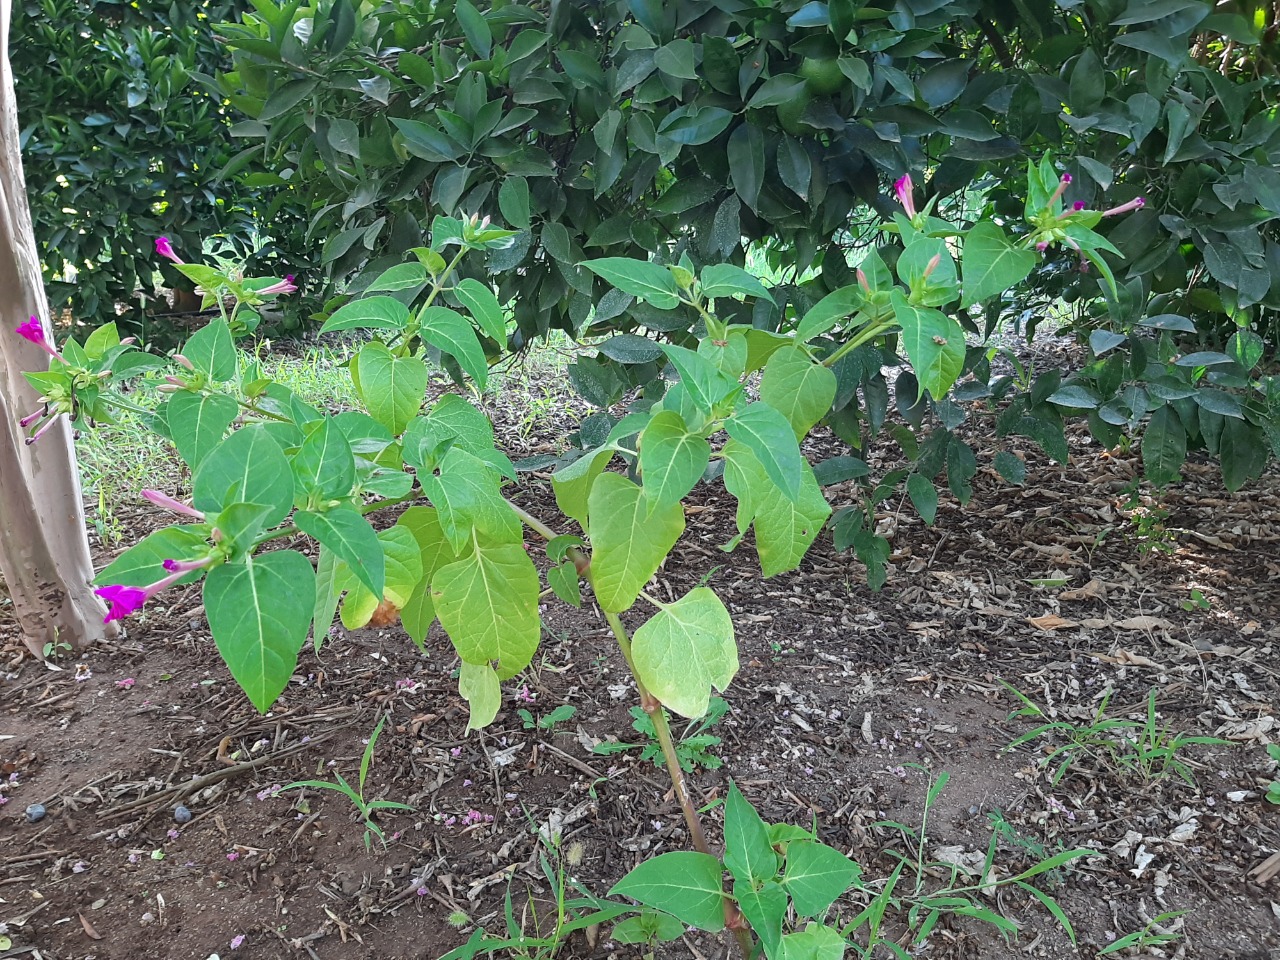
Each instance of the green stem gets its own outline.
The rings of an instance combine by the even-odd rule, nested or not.
[[[850,352],[877,337],[891,330],[895,322],[891,319],[883,319],[877,316],[871,319],[871,325],[867,327],[859,334],[836,350],[821,363],[825,366],[831,367]]]
[[[649,692],[638,674],[633,660],[630,636],[617,613],[603,611],[637,687],[642,707],[650,718],[665,761],[674,792],[689,830],[692,844],[697,851],[713,856],[697,810],[688,794],[674,739],[662,704]],[[754,947],[749,929],[734,900],[726,896],[724,903],[726,926],[733,931],[743,960],[750,960]],[[549,542],[556,537],[554,530],[509,500],[509,505],[523,523]],[[568,554],[594,591],[594,583],[588,558],[579,547],[571,547]]]
[[[289,418],[264,410],[253,404],[238,398],[234,398],[239,406],[243,409],[247,410],[261,417],[279,422],[290,423],[294,423]],[[207,391],[212,394],[215,391]]]
[[[419,494],[412,492],[401,497],[378,501],[358,507],[358,512],[363,516],[385,508],[409,502],[418,498]],[[301,532],[294,523],[284,527],[282,527],[262,537],[254,542],[254,548],[273,540],[295,536]]]

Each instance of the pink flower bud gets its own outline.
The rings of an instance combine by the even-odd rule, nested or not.
[[[25,429],[45,415],[46,409],[42,408],[20,419],[19,422],[21,428]]]
[[[1145,198],[1140,196],[1126,203],[1110,209],[1103,212],[1101,216],[1106,217],[1113,216],[1139,209],[1145,206]]]
[[[1083,201],[1075,201],[1072,206],[1072,211],[1078,212],[1086,208],[1086,203]]]
[[[173,359],[182,366],[189,370],[196,370],[192,362],[182,354],[174,354]]]
[[[213,561],[213,557],[207,557],[197,560],[181,561],[174,559],[167,559],[163,561],[163,566],[165,570],[171,573],[186,573],[208,567]]]
[[[204,513],[157,490],[151,489],[143,489],[140,494],[148,501],[164,509],[203,521],[205,517]]]
[[[941,254],[935,254],[928,263],[922,277],[926,280],[938,266],[940,264]]]
[[[1061,184],[1069,184],[1073,181],[1072,175],[1068,173],[1064,173],[1061,178]]]
[[[914,203],[912,178],[908,172],[894,183],[895,196],[909,217],[914,218],[917,214]]]
[[[295,292],[298,289],[294,283],[294,277],[290,275],[283,280],[257,291],[258,295],[267,295],[286,294]]]
[[[873,292],[868,279],[864,271],[860,267],[856,269],[856,276],[859,284],[866,293],[871,293]]]
[[[1036,251],[1043,252],[1048,249],[1049,245],[1048,241],[1040,241],[1035,244]]]
[[[56,414],[48,419],[33,435],[25,439],[25,444],[29,446],[35,443],[52,428],[59,419],[59,415]]]

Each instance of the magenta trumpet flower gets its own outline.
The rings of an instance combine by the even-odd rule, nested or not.
[[[154,504],[167,510],[194,518],[201,521],[205,519],[205,514],[161,492],[153,489],[145,489],[141,491],[143,497]]]
[[[162,236],[155,239],[155,249],[158,254],[170,260],[174,263],[180,265],[186,263],[176,253],[169,239]]]
[[[913,194],[913,182],[909,173],[896,180],[894,186],[895,196],[904,209],[908,216],[914,219],[917,215]]]
[[[1050,198],[1048,205],[1050,208],[1061,198],[1067,187],[1072,181],[1072,176],[1068,173],[1062,175],[1061,179],[1057,188]]]
[[[38,346],[51,356],[61,361],[63,357],[49,341],[45,335],[43,327],[38,317],[32,315],[28,321],[19,325],[15,332],[20,336]]]
[[[108,623],[114,620],[124,619],[141,609],[148,601],[186,575],[187,570],[179,570],[145,587],[110,585],[95,589],[94,593],[108,603],[108,610],[103,622]],[[166,561],[166,570],[169,563],[175,561]]]
[[[35,443],[56,423],[59,418],[60,414],[55,414],[47,419],[44,424],[37,429],[34,434],[26,438],[24,442],[28,447]]]

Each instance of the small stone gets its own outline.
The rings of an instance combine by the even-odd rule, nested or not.
[[[189,809],[182,805],[178,805],[174,811],[174,820],[180,824],[185,824],[189,822],[193,819],[193,815]]]
[[[46,815],[46,808],[41,804],[30,804],[26,809],[25,814],[29,823],[36,823],[43,819]]]

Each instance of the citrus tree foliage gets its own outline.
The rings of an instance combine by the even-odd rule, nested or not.
[[[584,398],[608,408],[638,387],[656,397],[668,342],[691,349],[704,325],[698,311],[664,288],[618,286],[599,263],[616,259],[741,267],[754,244],[779,278],[769,295],[721,306],[725,320],[788,334],[825,298],[855,296],[853,268],[870,250],[891,269],[904,250],[901,239],[877,230],[869,209],[890,215],[887,180],[913,168],[921,187],[918,203],[935,202],[964,225],[993,215],[1025,241],[1025,156],[1051,149],[1072,179],[1062,201],[1095,210],[1126,209],[1130,216],[1093,223],[1103,241],[1084,250],[1064,233],[1011,295],[970,284],[970,295],[928,304],[979,338],[1013,315],[1029,331],[1064,299],[1099,360],[1077,374],[991,378],[989,362],[972,355],[961,366],[976,379],[955,399],[1003,403],[997,433],[1031,436],[1055,459],[1065,459],[1064,415],[1087,416],[1095,436],[1107,443],[1152,424],[1145,464],[1156,482],[1173,480],[1188,447],[1221,457],[1228,487],[1237,488],[1279,447],[1276,388],[1258,375],[1280,297],[1280,126],[1276,121],[1275,11],[1264,5],[1216,9],[1201,0],[994,1],[917,0],[877,6],[850,0],[756,4],[619,0],[533,5],[461,2],[444,9],[417,3],[367,7],[340,0],[308,6],[260,0],[241,23],[220,25],[236,60],[217,88],[252,119],[236,126],[244,161],[273,166],[304,199],[332,285],[351,277],[356,291],[421,240],[429,215],[483,209],[519,230],[512,245],[462,267],[476,281],[495,280],[499,302],[514,310],[513,347],[556,326],[578,337],[609,335],[597,357],[576,362],[569,377]],[[885,379],[909,346],[890,333],[844,361],[826,421],[855,448],[881,430],[894,392],[912,430],[903,449],[966,490],[974,459],[943,440],[965,415],[911,371]],[[1003,241],[989,224],[968,240],[998,260]],[[945,429],[919,450],[924,419]],[[587,434],[589,447],[610,429],[603,416]],[[507,332],[492,328],[486,350],[496,352]],[[1000,462],[1019,480],[1022,468],[1006,455]]]
[[[213,186],[215,175],[233,147],[218,102],[191,80],[194,70],[216,70],[223,55],[208,28],[208,19],[235,15],[240,5],[234,2],[165,5],[69,0],[20,0],[15,3],[10,55],[18,89],[23,158],[30,205],[49,298],[55,308],[70,306],[79,319],[89,322],[114,314],[117,303],[125,306],[130,327],[152,294],[153,237],[167,234],[182,248],[199,250],[201,239],[220,228],[244,247],[252,224],[244,208],[248,186]],[[178,273],[163,265],[166,281],[191,288]]]

